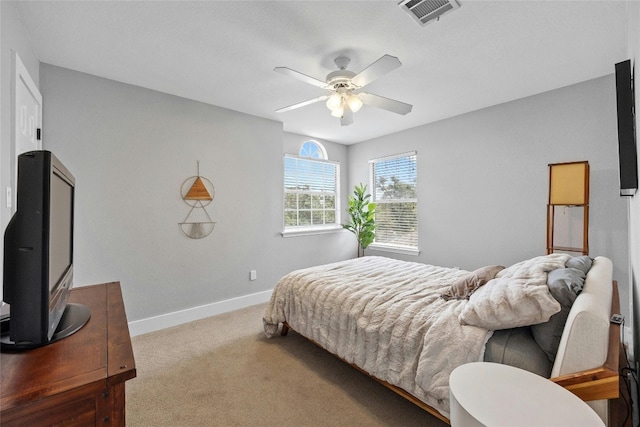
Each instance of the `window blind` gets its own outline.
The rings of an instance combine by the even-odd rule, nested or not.
[[[338,163],[329,161],[285,155],[284,162],[284,224],[285,228],[307,227],[320,228],[327,226],[334,226],[339,223],[339,199],[338,194],[339,182]]]
[[[417,203],[417,181],[416,152],[410,152],[394,156],[371,160],[370,165],[371,188],[373,188],[372,200],[376,203],[376,214],[375,219],[377,223],[375,244],[403,249],[418,249],[418,226]]]

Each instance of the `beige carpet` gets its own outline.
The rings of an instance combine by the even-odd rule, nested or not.
[[[262,318],[265,304],[252,307],[132,338],[138,376],[126,383],[127,424],[132,427],[159,426],[412,426],[442,427],[446,424],[398,396],[343,362],[294,333],[267,340],[262,333]]]

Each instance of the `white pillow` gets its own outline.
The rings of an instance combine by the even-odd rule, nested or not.
[[[491,280],[472,294],[458,317],[461,324],[482,327],[489,330],[497,330],[530,325],[545,322],[554,314],[560,311],[561,306],[550,293],[546,283],[548,271],[563,267],[570,255],[560,254],[553,254],[534,258],[521,262],[499,272],[495,279]]]

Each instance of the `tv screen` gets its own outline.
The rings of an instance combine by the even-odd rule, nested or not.
[[[631,60],[627,60],[622,62],[615,64],[616,88],[617,112],[618,136],[619,164],[620,188],[620,195],[625,196],[630,196],[634,195],[638,186],[637,154],[635,129],[633,79]]]
[[[42,346],[66,337],[79,329],[88,321],[90,315],[88,307],[66,303],[73,284],[73,250],[75,178],[63,164],[50,151],[32,151],[18,156],[17,209],[5,231],[4,248],[4,281],[3,286],[4,300],[9,306],[9,317],[3,320],[1,340],[2,350],[13,350]]]
[[[57,295],[66,284],[64,279],[72,266],[73,236],[73,195],[74,187],[54,168],[51,175],[50,204],[50,217],[49,222],[50,226],[49,251],[49,294]]]

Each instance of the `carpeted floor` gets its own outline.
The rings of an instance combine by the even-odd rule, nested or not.
[[[412,426],[442,427],[447,425],[420,409],[295,333],[267,340],[262,333],[262,320],[265,304],[252,307],[132,338],[138,377],[127,382],[127,424],[132,427],[187,426]]]

